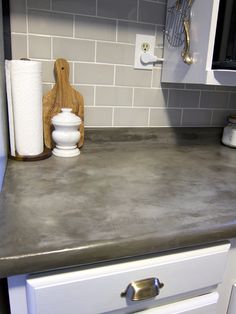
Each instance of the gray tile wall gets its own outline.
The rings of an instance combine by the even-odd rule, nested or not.
[[[153,71],[133,70],[135,37],[137,33],[156,35],[156,54],[162,56],[163,46],[163,30],[165,22],[166,0],[18,0],[11,0],[12,47],[14,58],[26,57],[43,61],[43,67],[44,92],[48,91],[54,83],[53,70],[53,63],[57,57],[67,58],[70,63],[70,75],[71,83],[83,94],[85,101],[85,126],[111,126],[115,127],[130,126],[150,127],[163,126],[221,126],[225,124],[227,114],[236,112],[236,88],[217,86],[210,86],[186,84],[164,84],[160,83],[161,73],[161,64],[156,65]]]

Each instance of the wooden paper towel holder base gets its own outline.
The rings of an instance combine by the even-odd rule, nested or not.
[[[37,161],[49,158],[52,154],[52,150],[46,147],[45,147],[43,152],[42,153],[38,155],[28,156],[27,155],[23,156],[16,153],[16,156],[9,155],[9,158],[13,160],[22,161]]]

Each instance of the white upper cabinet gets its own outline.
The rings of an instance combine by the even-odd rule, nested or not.
[[[227,85],[236,86],[236,70],[229,69],[225,69],[225,65],[212,69],[213,55],[215,61],[215,55],[214,50],[216,37],[216,33],[223,33],[222,40],[218,49],[221,53],[220,58],[228,58],[226,50],[230,48],[230,31],[226,34],[227,31],[230,26],[232,8],[229,7],[229,3],[236,8],[234,1],[227,1],[228,5],[222,15],[228,23],[219,22],[222,11],[220,0],[168,0],[167,7],[166,29],[164,51],[164,59],[162,77],[162,82],[177,83],[205,84],[216,85]],[[219,23],[224,25],[224,29],[219,31]],[[188,21],[190,24],[188,36]],[[222,51],[225,52],[225,56],[222,56]],[[235,27],[230,27],[236,31]],[[234,38],[234,45],[236,45]]]

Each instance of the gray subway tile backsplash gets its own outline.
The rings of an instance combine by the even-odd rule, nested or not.
[[[94,62],[95,58],[95,42],[92,41],[76,39],[64,38],[55,37],[54,39],[53,37],[53,58],[55,59],[60,58],[64,58],[68,60],[89,61]]]
[[[168,109],[170,108],[160,109],[162,108],[154,109],[152,108],[150,111],[150,126],[156,127],[171,126],[180,126],[181,122],[181,109]]]
[[[211,85],[195,84],[186,84],[186,89],[197,90],[210,90],[214,91],[215,89],[215,85]]]
[[[114,111],[114,126],[127,127],[127,126],[138,127],[143,127],[148,126],[148,119],[149,109],[143,108],[115,108]]]
[[[28,8],[37,9],[39,9],[50,10],[51,6],[50,0],[27,0],[27,4]]]
[[[236,93],[230,93],[229,108],[236,109]]]
[[[96,51],[97,51],[96,57],[96,61],[98,62],[105,63],[120,64],[133,65],[134,61],[133,62],[134,58],[135,49],[134,45],[130,45],[114,43],[104,42],[98,42]]]
[[[157,25],[156,28],[156,46],[160,46],[160,47],[164,46],[164,26],[161,26]]]
[[[135,44],[136,38],[136,34],[138,34],[155,35],[155,27],[154,25],[146,24],[141,24],[136,22],[118,21],[118,41],[121,42],[131,43]]]
[[[227,118],[232,112],[228,110],[215,110],[213,111],[212,122],[212,126],[226,126],[227,124]]]
[[[112,114],[113,110],[112,108],[102,107],[85,107],[85,112],[84,114],[85,118],[84,122],[86,127],[91,127],[112,126]]]
[[[185,84],[181,83],[162,83],[161,81],[161,86],[162,88],[166,88],[170,90],[173,89],[180,89],[184,90],[185,88]]]
[[[216,84],[215,89],[219,91],[223,91],[236,92],[236,86],[225,86],[217,85]]]
[[[195,108],[199,107],[199,103],[200,93],[199,91],[179,90],[171,89],[169,92],[169,100],[168,107],[172,107],[189,108]]]
[[[147,107],[167,107],[168,95],[168,90],[162,89],[151,89],[135,88],[134,93],[134,106]]]
[[[51,89],[55,80],[53,70],[55,59],[61,57],[68,59],[70,66],[70,83],[84,95],[85,109],[85,126],[143,127],[174,126],[223,126],[228,114],[235,113],[236,105],[236,87],[230,87],[190,84],[179,84],[161,83],[161,77],[162,67],[160,63],[156,64],[152,71],[146,70],[135,70],[133,66],[134,62],[134,49],[136,34],[156,35],[155,55],[162,56],[166,7],[166,0],[46,0],[39,1],[32,0],[10,0],[11,12],[12,50],[13,58],[29,57],[35,60],[41,60],[43,67],[43,88],[45,92]]]
[[[29,38],[29,58],[35,58],[46,59],[50,59],[51,57],[51,39],[50,37],[38,36],[30,35]]]
[[[183,109],[182,125],[185,126],[208,126],[211,124],[212,110],[194,109]]]
[[[201,94],[200,108],[226,108],[228,107],[229,97],[229,93],[225,92],[209,91],[202,91]]]
[[[123,1],[123,0],[119,1],[115,0],[97,0],[97,12],[98,16],[113,18],[119,19],[136,20],[137,20],[137,14],[138,0],[127,0]]]
[[[142,0],[140,0],[139,5],[139,21],[144,22],[146,22],[160,25],[164,25],[165,23],[165,18],[166,6],[160,3],[156,3],[148,1]]]
[[[54,71],[54,62],[52,61],[42,61],[42,78],[43,82],[50,83],[51,83],[55,82]]]
[[[122,106],[132,106],[132,102],[133,90],[132,88],[120,87],[111,87],[97,86],[96,89],[96,101],[95,105],[98,106],[115,106],[113,107]]]
[[[96,0],[51,0],[52,2],[52,10],[66,12],[76,14],[96,15]]]
[[[55,82],[54,69],[54,62],[52,61],[41,61],[42,63],[42,79],[44,83],[53,83]],[[70,70],[69,77],[71,84],[73,80],[73,68],[71,63],[69,62]]]
[[[80,15],[75,17],[75,37],[90,39],[109,41],[115,41],[116,39],[116,21],[114,20],[102,18],[95,17],[83,16]]]
[[[114,72],[114,68],[113,65],[105,65],[89,63],[76,63],[75,66],[75,84],[85,84],[112,85],[113,83]]]
[[[74,85],[73,87],[79,92],[81,93],[84,99],[84,106],[94,106],[94,92],[95,88],[94,86],[82,85]]]
[[[26,0],[13,0],[15,1],[10,1],[10,5],[11,17],[10,21],[11,27],[11,32],[26,33],[27,31],[27,26],[26,7]]]
[[[151,87],[151,75],[152,75],[151,71],[146,70],[142,70],[140,71],[133,68],[134,67],[117,66],[116,69],[116,85],[126,86],[145,87]]]
[[[28,22],[29,32],[31,33],[47,35],[67,36],[71,37],[73,34],[73,16],[68,14],[51,12],[46,12],[38,10],[29,10],[28,18]]]
[[[11,42],[12,46],[12,59],[28,58],[27,57],[27,35],[17,34],[12,34]]]
[[[154,68],[152,72],[152,87],[155,87],[160,88],[161,86],[161,68]]]

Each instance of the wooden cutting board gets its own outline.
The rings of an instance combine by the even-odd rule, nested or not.
[[[56,59],[54,66],[54,70],[55,78],[56,82],[53,88],[47,93],[43,97],[43,113],[44,135],[44,140],[45,146],[51,149],[54,147],[52,136],[53,127],[51,121],[52,117],[59,113],[61,110],[61,108],[72,108],[72,112],[79,116],[82,121],[80,128],[81,137],[79,142],[78,147],[82,147],[84,143],[84,103],[83,96],[70,85],[69,78],[69,63],[64,59]]]

